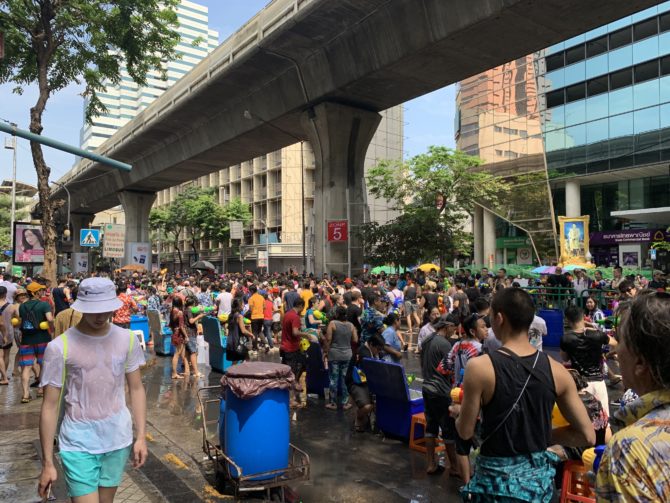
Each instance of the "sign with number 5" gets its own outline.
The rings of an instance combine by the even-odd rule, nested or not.
[[[348,239],[348,224],[346,220],[339,220],[335,221],[327,221],[327,240],[330,242],[346,242]]]

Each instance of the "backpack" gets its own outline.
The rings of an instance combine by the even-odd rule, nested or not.
[[[25,315],[20,318],[22,319],[21,326],[21,331],[28,334],[33,333],[39,330],[40,321],[38,320],[36,315],[34,311],[33,312],[34,305],[30,307],[24,304],[24,311]],[[19,315],[20,313],[20,307],[19,309]]]

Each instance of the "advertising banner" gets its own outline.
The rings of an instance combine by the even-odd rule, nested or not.
[[[73,271],[75,274],[82,273],[88,273],[88,253],[84,252],[73,253]]]
[[[23,222],[15,222],[13,231],[14,235],[13,263],[18,264],[43,264],[44,260],[44,242],[41,226]]]
[[[129,244],[129,264],[138,265],[143,266],[148,269],[150,268],[151,258],[151,247],[150,243],[144,242],[133,242]]]
[[[113,224],[104,224],[103,229],[104,234],[103,243],[103,257],[108,258],[123,258],[125,253],[125,225],[121,224]]]

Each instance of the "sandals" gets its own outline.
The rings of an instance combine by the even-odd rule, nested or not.
[[[345,411],[349,410],[354,406],[350,403],[345,403],[347,404],[343,405],[343,410]]]
[[[29,403],[31,401],[31,397],[30,396],[28,397],[24,397],[21,399],[21,403],[24,404]]]
[[[184,376],[182,375],[176,374],[178,375],[174,375],[170,378],[175,379],[184,379]]]
[[[0,386],[4,386],[9,384],[9,381],[7,380],[3,380],[5,381],[0,381]]]
[[[333,403],[329,403],[325,405],[325,408],[331,410],[337,410],[337,405]]]

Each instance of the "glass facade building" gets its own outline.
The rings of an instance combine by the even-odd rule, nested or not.
[[[506,207],[495,209],[497,237],[528,232],[543,260],[555,259],[555,216],[569,214],[571,208],[591,216],[589,229],[593,232],[637,228],[663,227],[657,222],[632,221],[612,216],[611,212],[670,206],[670,179],[668,165],[670,158],[670,1],[655,6],[460,82],[457,94],[456,138],[457,147],[484,160],[483,169],[505,176],[515,185]],[[569,183],[578,183],[578,192],[564,190]],[[505,260],[499,249],[496,262]],[[640,249],[641,262],[645,252]]]

